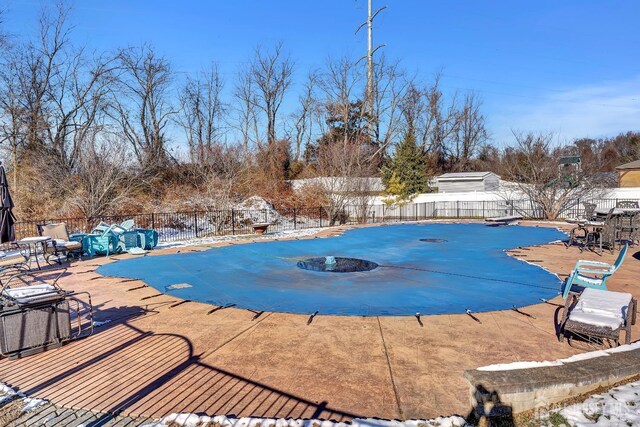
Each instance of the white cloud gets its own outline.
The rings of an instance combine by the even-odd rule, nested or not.
[[[548,93],[532,94],[526,102],[520,101],[502,104],[506,110],[495,112],[491,121],[494,139],[496,143],[513,141],[511,129],[526,131],[554,131],[560,141],[571,141],[575,138],[613,136],[621,132],[632,130],[640,130],[640,77],[631,80],[621,81],[611,81]]]

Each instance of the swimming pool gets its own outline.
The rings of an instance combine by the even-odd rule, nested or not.
[[[222,247],[199,252],[131,258],[102,266],[96,271],[103,275],[140,279],[162,292],[187,300],[199,301],[221,306],[233,304],[237,307],[258,311],[271,311],[306,314],[361,315],[399,315],[464,313],[467,308],[475,312],[506,309],[534,304],[558,295],[562,284],[559,278],[539,267],[508,256],[503,250],[547,243],[566,238],[564,234],[554,228],[516,226],[490,227],[480,224],[404,224],[387,226],[352,229],[337,237],[283,241],[271,241]],[[378,265],[369,271],[343,273],[300,268],[298,263],[328,256],[356,258]]]

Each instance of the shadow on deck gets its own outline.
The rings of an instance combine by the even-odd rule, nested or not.
[[[155,312],[143,310],[139,307],[121,307],[100,312],[100,318],[109,318],[113,320],[98,329],[93,336],[67,345],[62,348],[15,361],[0,360],[0,381],[5,382],[30,396],[48,399],[57,405],[103,413],[105,423],[115,416],[160,418],[171,413],[184,412],[208,414],[265,417],[319,418],[346,421],[358,415],[331,408],[327,402],[315,402],[214,366],[203,361],[204,354],[194,354],[193,344],[185,336],[144,331],[131,324],[139,316],[153,316]]]

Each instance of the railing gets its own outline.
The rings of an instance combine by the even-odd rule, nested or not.
[[[16,223],[16,237],[19,239],[23,237],[37,235],[37,224],[65,222],[69,233],[89,232],[101,221],[111,224],[133,219],[136,227],[156,229],[159,233],[160,241],[166,242],[227,235],[249,234],[253,232],[252,223],[270,223],[269,231],[280,232],[294,230],[325,227],[337,224],[376,223],[446,218],[483,218],[517,214],[530,219],[543,219],[543,213],[539,206],[529,200],[495,200],[493,201],[439,201],[409,204],[400,207],[374,206],[363,207],[350,205],[333,214],[333,221],[327,209],[322,207],[310,208],[290,208],[275,210],[218,210],[150,213],[104,216],[93,218],[45,218],[37,220],[20,221]],[[561,218],[580,217],[584,211],[581,201],[576,201],[571,207],[561,214]],[[616,206],[618,199],[603,199],[593,201],[598,207],[607,209]]]

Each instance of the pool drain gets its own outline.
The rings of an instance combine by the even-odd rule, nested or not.
[[[298,262],[297,265],[301,269],[313,271],[338,273],[357,272],[361,272],[370,271],[378,267],[378,264],[374,262],[360,259],[328,256],[326,257],[319,257],[309,258]]]
[[[422,238],[424,239],[419,239],[420,241],[430,243],[443,243],[448,241],[444,239],[432,238]]]

